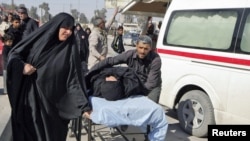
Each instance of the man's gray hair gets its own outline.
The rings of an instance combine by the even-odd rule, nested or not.
[[[19,7],[17,11],[19,13],[23,13],[28,15],[28,11],[26,7]]]
[[[137,45],[140,41],[141,42],[144,44],[149,44],[151,48],[152,46],[152,40],[149,36],[145,35],[141,35],[141,37],[140,35],[137,41]]]
[[[93,20],[93,24],[94,26],[98,26],[103,20],[103,18],[99,17],[95,17]]]

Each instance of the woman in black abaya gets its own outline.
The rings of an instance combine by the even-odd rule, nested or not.
[[[87,73],[88,70],[87,63],[89,55],[89,47],[88,36],[86,32],[85,32],[80,24],[81,23],[77,23],[76,25],[75,32],[75,36],[78,48],[79,51],[82,64],[82,67],[84,72],[83,72],[84,74]]]
[[[90,108],[86,94],[85,81],[82,80],[81,65],[79,53],[75,44],[75,38],[73,33],[74,29],[74,21],[73,17],[65,13],[60,13],[53,18],[38,29],[30,34],[28,37],[21,41],[10,51],[7,69],[7,87],[12,111],[11,116],[13,136],[13,141],[66,141],[69,120],[90,112]]]

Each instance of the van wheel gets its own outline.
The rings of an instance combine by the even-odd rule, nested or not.
[[[213,124],[215,124],[213,108],[212,104],[208,96],[203,91],[197,90],[191,90],[183,95],[179,102],[178,108],[177,112],[180,125],[183,130],[189,134],[198,137],[206,137],[208,133],[208,125]]]

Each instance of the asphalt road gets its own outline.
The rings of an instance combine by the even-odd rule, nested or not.
[[[166,111],[166,117],[169,123],[168,131],[166,141],[207,141],[207,138],[198,138],[185,133],[180,127],[178,122],[177,117],[175,112],[170,110],[165,107],[163,107]],[[9,118],[10,114],[10,108],[7,95],[1,95],[3,89],[3,83],[2,76],[0,76],[0,135],[2,134]],[[111,131],[107,127],[100,125],[98,125],[92,128],[96,131],[94,135],[96,141],[123,141],[125,140],[120,137],[122,136],[112,136],[108,133]],[[145,136],[141,135],[139,135],[131,134],[127,136],[131,141],[133,137],[134,138],[138,141],[143,141]],[[82,130],[81,139],[83,141],[87,141],[87,135],[85,130],[84,129]],[[134,127],[129,127],[126,133],[129,132],[140,132],[138,128]],[[108,56],[112,56],[116,55],[116,54],[110,47]],[[77,138],[68,136],[66,141],[76,141],[76,139]],[[127,50],[131,49],[135,49],[135,47],[125,46],[126,51]],[[112,42],[112,36],[109,36],[108,40],[109,44]],[[0,141],[7,141],[5,140],[1,140],[1,138],[0,137]]]

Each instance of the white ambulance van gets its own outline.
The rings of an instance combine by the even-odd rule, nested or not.
[[[179,121],[182,128],[189,134],[199,137],[206,137],[208,132],[208,125],[223,124],[250,124],[250,0],[173,0],[166,12],[158,38],[157,45],[157,50],[162,60],[162,90],[160,98],[160,104],[164,105],[172,109],[176,109]]]

